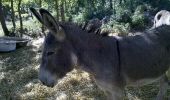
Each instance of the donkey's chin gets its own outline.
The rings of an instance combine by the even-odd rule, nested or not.
[[[44,85],[48,87],[52,87],[51,88],[55,86],[58,82],[58,80],[56,79],[48,78],[48,79],[44,81],[45,80],[40,79],[40,80],[42,83]]]
[[[56,84],[57,86],[58,80],[56,79],[54,80],[47,80],[47,83],[43,84],[44,85],[48,87],[49,87],[53,88]]]

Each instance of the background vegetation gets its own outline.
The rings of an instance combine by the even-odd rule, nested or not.
[[[170,0],[155,0],[154,2],[151,0],[0,0],[0,19],[3,31],[4,31],[5,35],[16,36],[21,36],[24,34],[32,34],[37,33],[33,30],[37,30],[36,27],[32,26],[32,22],[39,24],[33,19],[32,15],[29,10],[29,7],[39,8],[43,8],[47,9],[51,12],[52,12],[58,21],[71,21],[79,23],[82,23],[89,20],[94,18],[98,18],[101,20],[106,17],[110,17],[108,18],[112,20],[111,21],[108,25],[112,28],[114,32],[127,33],[130,31],[137,30],[141,30],[145,29],[149,26],[152,26],[152,23],[153,17],[158,10],[164,9],[169,10],[170,8],[169,3],[170,5]],[[2,35],[3,32],[0,33]]]

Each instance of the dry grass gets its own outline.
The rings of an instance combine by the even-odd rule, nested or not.
[[[60,80],[58,84],[53,88],[49,88],[41,84],[38,79],[38,73],[40,53],[38,53],[39,48],[42,42],[38,42],[34,40],[33,39],[33,43],[30,46],[22,48],[19,49],[13,52],[7,53],[0,53],[0,100],[105,100],[106,98],[103,91],[98,88],[93,80],[90,78],[88,73],[81,71],[79,71],[79,72],[75,70],[67,74],[67,75],[64,79]],[[138,89],[134,88],[128,88],[126,93],[128,97],[129,97],[133,96],[134,100],[153,100],[153,99],[156,95],[158,91],[158,86],[157,83],[145,86]]]

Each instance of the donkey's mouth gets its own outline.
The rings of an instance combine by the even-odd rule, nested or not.
[[[54,87],[56,85],[57,81],[57,76],[51,73],[47,70],[45,70],[42,68],[40,68],[39,76],[39,80],[43,83],[42,84],[48,87]]]
[[[49,87],[54,87],[56,84],[57,83],[56,80],[54,80],[44,79],[40,78],[41,83],[46,86]]]
[[[53,83],[46,83],[42,82],[42,84],[48,87],[54,88],[53,87],[56,85]]]
[[[52,87],[51,88],[55,86],[57,83],[57,81],[56,80],[52,80],[46,79],[48,80],[42,79],[40,79],[41,83],[44,85],[48,87]]]

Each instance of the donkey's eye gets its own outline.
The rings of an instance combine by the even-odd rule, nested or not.
[[[47,56],[53,55],[55,52],[47,52]]]

